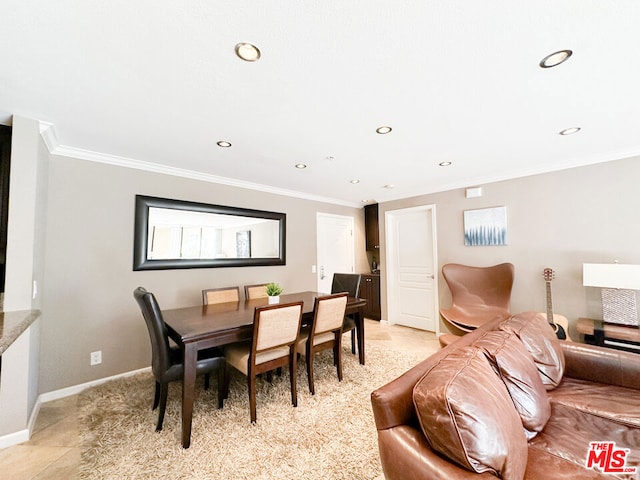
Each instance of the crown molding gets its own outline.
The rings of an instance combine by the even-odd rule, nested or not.
[[[235,187],[318,202],[358,208],[362,207],[361,203],[350,202],[338,199],[314,195],[260,184],[183,169],[161,165],[149,162],[71,147],[59,144],[55,132],[53,124],[40,120],[40,134],[50,154],[60,156],[151,172],[230,186]]]

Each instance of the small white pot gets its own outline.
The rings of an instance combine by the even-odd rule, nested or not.
[[[268,304],[278,304],[280,300],[280,296],[268,296]]]

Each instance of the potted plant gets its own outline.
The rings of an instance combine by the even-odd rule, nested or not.
[[[279,284],[271,282],[267,284],[266,288],[266,292],[268,296],[268,304],[274,304],[279,302],[279,295],[282,293],[283,289]]]

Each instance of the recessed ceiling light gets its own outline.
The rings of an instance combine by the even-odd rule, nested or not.
[[[438,165],[443,167],[452,165],[452,162],[448,161],[444,161],[439,163],[440,164]]]
[[[218,141],[217,144],[219,146],[225,148],[231,147],[233,145],[230,142],[226,141]]]
[[[391,132],[392,131],[392,127],[386,126],[381,126],[376,129],[376,133],[381,134],[387,134]]]
[[[384,188],[388,189],[392,189],[395,188],[395,185],[393,184],[388,184],[384,185]]]
[[[582,129],[579,127],[572,127],[563,130],[559,132],[559,134],[565,136],[574,134],[580,131]]]
[[[360,180],[358,179],[353,179],[349,182],[352,184],[356,184],[360,183]]]
[[[573,52],[570,50],[561,50],[548,55],[540,61],[539,66],[543,68],[550,68],[559,65],[567,60],[571,56]]]
[[[334,157],[332,156],[326,156],[326,160],[331,161],[335,160],[334,159]]]
[[[303,163],[299,163],[294,166],[298,169],[303,169],[307,168],[307,165]]]
[[[254,45],[250,43],[238,43],[235,47],[235,52],[237,56],[241,59],[245,61],[252,62],[256,61],[260,58],[261,54],[259,49]]]

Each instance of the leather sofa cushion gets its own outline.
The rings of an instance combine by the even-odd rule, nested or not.
[[[490,331],[483,334],[474,344],[483,351],[506,387],[525,428],[530,432],[529,438],[533,437],[536,433],[542,431],[548,420],[551,412],[549,399],[534,362],[523,344],[513,333],[504,331]]]
[[[482,351],[474,347],[463,347],[455,350],[442,359],[417,382],[413,390],[413,401],[421,428],[432,448],[464,468],[479,473],[489,472],[505,480],[523,479],[527,461],[527,441],[522,424],[504,384],[498,377]]]
[[[551,327],[548,323],[544,314],[537,312],[525,312],[513,316],[498,327],[502,330],[515,333],[525,346],[532,357],[537,368],[542,382],[547,390],[555,388],[561,381],[564,373],[565,365],[564,355],[560,343]]]

